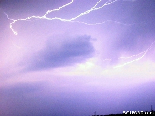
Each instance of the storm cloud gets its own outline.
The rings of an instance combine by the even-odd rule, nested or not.
[[[71,4],[71,0],[48,0],[40,1],[28,0],[24,1],[14,0],[6,0],[1,2],[0,7],[1,30],[0,35],[0,115],[5,116],[52,116],[86,116],[91,115],[96,111],[98,115],[117,113],[130,110],[135,111],[150,111],[150,106],[155,106],[155,77],[155,32],[155,0],[74,0]],[[13,30],[19,33],[15,36]]]
[[[52,37],[49,38],[44,48],[40,51],[34,55],[28,64],[28,70],[40,70],[49,68],[53,68],[57,67],[64,66],[72,65],[76,63],[79,63],[86,60],[88,58],[92,57],[94,52],[94,49],[92,44],[91,41],[92,40],[90,36],[85,35],[74,37],[67,37],[65,40],[63,37],[63,41],[60,37],[59,39],[55,38],[56,39],[56,43],[60,45],[55,46],[54,44],[56,44],[52,41]],[[68,41],[69,40],[71,41]]]

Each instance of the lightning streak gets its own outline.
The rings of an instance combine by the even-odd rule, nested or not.
[[[117,59],[129,59],[133,57],[140,56],[141,54],[145,54],[146,50],[145,51],[138,53],[138,54],[127,57],[121,57]]]
[[[10,21],[13,21],[10,24],[10,28],[15,35],[19,34],[13,29],[13,24],[14,24],[19,21],[30,21],[32,19],[38,19],[53,20],[59,20],[63,22],[68,22],[81,23],[87,25],[97,25],[102,24],[108,22],[114,22],[119,24],[128,25],[126,26],[135,25],[133,24],[126,24],[116,21],[111,20],[107,20],[103,22],[99,23],[91,24],[84,22],[77,21],[75,20],[82,16],[86,15],[93,11],[101,9],[105,6],[109,5],[116,2],[117,1],[119,0],[109,0],[102,5],[103,6],[97,7],[102,1],[103,0],[100,0],[92,7],[88,10],[87,10],[72,18],[68,19],[64,19],[59,17],[55,17],[53,18],[47,17],[47,15],[55,11],[58,11],[70,5],[75,1],[73,0],[72,0],[68,3],[63,5],[56,9],[51,10],[47,10],[45,14],[41,16],[35,16],[35,15],[25,18],[17,19],[13,19],[9,18],[8,14],[4,12],[4,13]],[[121,57],[117,59],[129,59],[134,57],[138,57],[137,59],[132,60],[121,65],[118,65],[112,68],[117,68],[122,67],[129,64],[139,60],[143,58],[152,47],[152,46],[155,42],[155,41],[154,41],[147,50],[144,51],[138,54],[127,57]],[[106,59],[103,61],[110,61],[113,59]],[[139,57],[137,56],[141,56]]]
[[[78,21],[70,21],[74,23],[79,23],[92,26],[96,25],[100,25],[104,24],[108,22],[114,22],[114,23],[122,25],[127,26],[135,25],[136,23],[129,24],[120,22],[118,21],[111,20],[107,20],[102,22],[96,23],[90,23]]]
[[[144,51],[136,55],[133,55],[129,57],[120,57],[119,59],[123,58],[127,59],[125,58],[131,58],[136,56],[140,56],[138,55],[142,54],[142,56],[137,58],[137,59],[132,60],[121,65],[118,65],[112,68],[119,68],[132,63],[136,61],[138,61],[144,57],[152,47],[155,43],[155,41],[153,42],[152,43],[145,51]]]
[[[153,42],[152,42],[150,46],[144,51],[134,55],[128,56],[130,57],[119,57],[118,60],[121,59],[129,59],[135,58],[134,59],[135,60],[131,60],[120,65],[115,66],[112,68],[116,69],[114,68],[120,68],[127,65],[140,60],[147,54],[155,43],[155,41]],[[110,61],[111,63],[112,59],[104,59],[103,62]],[[137,58],[134,57],[139,57]]]
[[[102,0],[99,0],[93,7],[88,10],[87,10],[84,12],[83,12],[76,16],[70,19],[65,19],[57,17],[51,18],[50,18],[46,16],[52,12],[61,10],[63,8],[68,6],[72,4],[74,0],[72,0],[72,1],[56,9],[46,11],[46,13],[42,16],[33,16],[35,15],[26,18],[20,19],[10,19],[8,15],[9,14],[4,13],[7,17],[8,19],[12,21],[10,24],[10,28],[15,35],[19,34],[17,33],[18,32],[13,29],[13,24],[14,24],[19,21],[25,21],[33,19],[38,19],[53,20],[59,20],[65,22],[75,22],[87,24],[87,23],[76,21],[75,20],[80,17],[84,15],[86,15],[93,11],[98,10],[104,7],[105,6],[109,5],[117,1],[118,0],[109,0],[102,5],[103,6],[97,7],[97,4],[98,6],[101,1],[102,3]],[[101,25],[103,23],[102,21]]]

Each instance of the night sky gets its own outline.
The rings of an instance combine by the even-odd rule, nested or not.
[[[100,115],[116,113],[121,113],[124,111],[150,111],[152,105],[155,111],[155,22],[155,0],[73,0],[0,0],[0,73],[0,115],[3,116],[86,116],[93,115],[95,111]]]

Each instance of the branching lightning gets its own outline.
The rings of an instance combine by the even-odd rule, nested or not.
[[[74,17],[70,19],[65,19],[57,17],[51,18],[46,16],[52,12],[61,10],[63,8],[68,6],[72,4],[74,0],[72,0],[72,1],[56,9],[46,11],[46,13],[42,16],[36,16],[34,15],[26,18],[18,19],[13,19],[9,18],[8,14],[4,13],[7,17],[8,19],[12,21],[10,24],[10,28],[16,36],[18,34],[17,31],[16,32],[13,28],[13,24],[14,24],[19,21],[25,21],[33,19],[38,19],[53,20],[59,20],[65,22],[74,22],[81,23],[89,25],[96,25],[94,24],[90,24],[82,22],[76,21],[75,20],[80,17],[84,15],[86,15],[93,11],[98,10],[104,7],[105,6],[109,5],[117,1],[118,0],[109,0],[102,5],[103,6],[97,7],[97,4],[98,6],[101,1],[102,3],[102,0],[99,0],[93,7],[88,10],[85,11]],[[101,22],[103,23],[96,23],[98,24],[102,24],[106,22]]]
[[[111,20],[107,20],[99,23],[89,24],[91,23],[82,22],[75,20],[78,19],[80,17],[81,17],[90,13],[93,11],[101,9],[106,6],[114,3],[118,1],[119,0],[109,0],[102,5],[100,6],[99,5],[102,1],[103,0],[98,0],[95,5],[88,10],[85,11],[76,16],[69,19],[65,19],[58,17],[51,18],[47,15],[55,11],[58,11],[70,5],[75,1],[73,0],[72,0],[68,3],[63,5],[56,9],[48,10],[47,10],[45,14],[41,16],[36,16],[34,15],[29,17],[18,19],[13,19],[9,18],[8,14],[4,12],[4,13],[10,21],[13,21],[10,24],[10,28],[15,35],[18,35],[18,33],[15,29],[14,31],[13,25],[19,21],[30,21],[32,19],[38,19],[51,20],[49,21],[55,20],[59,20],[63,22],[79,23],[87,25],[98,25],[103,24],[107,22],[112,22],[124,25],[134,25],[132,24],[127,24],[116,21]],[[117,68],[122,67],[126,65],[130,64],[136,61],[138,61],[144,57],[152,47],[155,43],[155,40],[146,50],[135,55],[134,55],[127,57],[120,57],[117,59],[131,59],[137,57],[139,57],[133,60],[128,61],[130,62],[125,62],[124,64],[120,65],[118,65],[112,68]],[[112,59],[105,59],[102,61],[112,61]],[[99,7],[97,7],[98,5]]]

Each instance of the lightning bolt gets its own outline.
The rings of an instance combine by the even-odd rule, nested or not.
[[[93,11],[98,10],[104,7],[105,6],[109,5],[117,1],[118,0],[109,0],[102,5],[103,6],[97,7],[97,5],[103,1],[101,0],[100,0],[97,2],[96,3],[93,7],[88,10],[85,11],[74,17],[70,19],[65,19],[57,17],[51,18],[46,16],[52,12],[61,10],[61,9],[70,5],[75,1],[73,0],[72,1],[56,9],[51,10],[47,10],[45,14],[42,16],[36,16],[34,15],[26,18],[18,19],[13,19],[9,18],[8,14],[4,12],[4,13],[7,17],[8,19],[12,21],[10,24],[10,28],[15,35],[19,34],[17,33],[18,32],[13,29],[13,24],[14,24],[19,21],[27,21],[33,19],[38,19],[53,20],[59,20],[65,22],[74,22],[81,23],[89,25],[94,25],[92,24],[88,24],[83,22],[75,21],[76,19],[80,17],[88,14]],[[96,23],[99,24],[103,24],[104,22],[100,23]]]
[[[40,16],[36,16],[34,15],[29,17],[18,19],[13,19],[9,18],[8,14],[4,12],[4,13],[10,21],[13,21],[10,24],[10,28],[15,35],[18,35],[18,32],[14,30],[13,25],[19,21],[30,21],[32,19],[38,19],[42,20],[41,19],[53,21],[51,20],[59,20],[63,22],[80,23],[87,25],[99,25],[109,22],[113,22],[118,24],[127,25],[125,26],[135,25],[133,24],[127,24],[116,21],[111,20],[107,20],[99,23],[89,24],[91,23],[82,22],[75,20],[78,19],[80,17],[81,17],[90,13],[93,11],[95,11],[101,9],[106,6],[114,3],[118,1],[119,0],[109,0],[102,5],[100,6],[99,5],[102,1],[103,0],[98,0],[95,5],[88,10],[85,11],[76,16],[69,19],[65,19],[58,17],[51,18],[47,16],[49,14],[56,11],[59,11],[64,8],[70,5],[75,1],[73,0],[70,1],[70,2],[59,7],[55,9],[49,10],[46,11],[44,15]],[[138,61],[144,57],[152,47],[155,42],[155,40],[150,46],[149,48],[144,51],[139,53],[139,54],[134,55],[127,57],[120,57],[117,59],[130,59],[135,57],[139,57],[135,59],[125,63],[121,65],[118,65],[112,68],[117,68],[122,67],[126,65],[130,64],[136,61]],[[112,59],[104,59],[104,61],[112,61]],[[97,7],[98,5],[99,7]]]
[[[140,60],[153,48],[151,47],[155,44],[155,40],[154,42],[152,42],[150,46],[144,51],[137,54],[132,55],[127,57],[121,57],[117,58],[118,60],[122,59],[126,59],[124,60],[128,59],[132,59],[135,58],[133,59],[135,60],[131,60],[120,65],[115,66],[112,68],[116,69],[114,68],[119,68],[127,65]],[[103,62],[105,62],[110,61],[111,63],[112,59],[104,59]],[[139,57],[137,58],[134,57]]]
[[[132,58],[138,56],[142,54],[142,56],[128,62],[123,63],[125,64],[118,65],[112,68],[119,68],[132,63],[140,60],[147,54],[155,43],[155,41],[153,42],[152,43],[145,51],[144,51],[138,54],[130,56],[131,57],[121,57],[118,59],[127,59]]]

